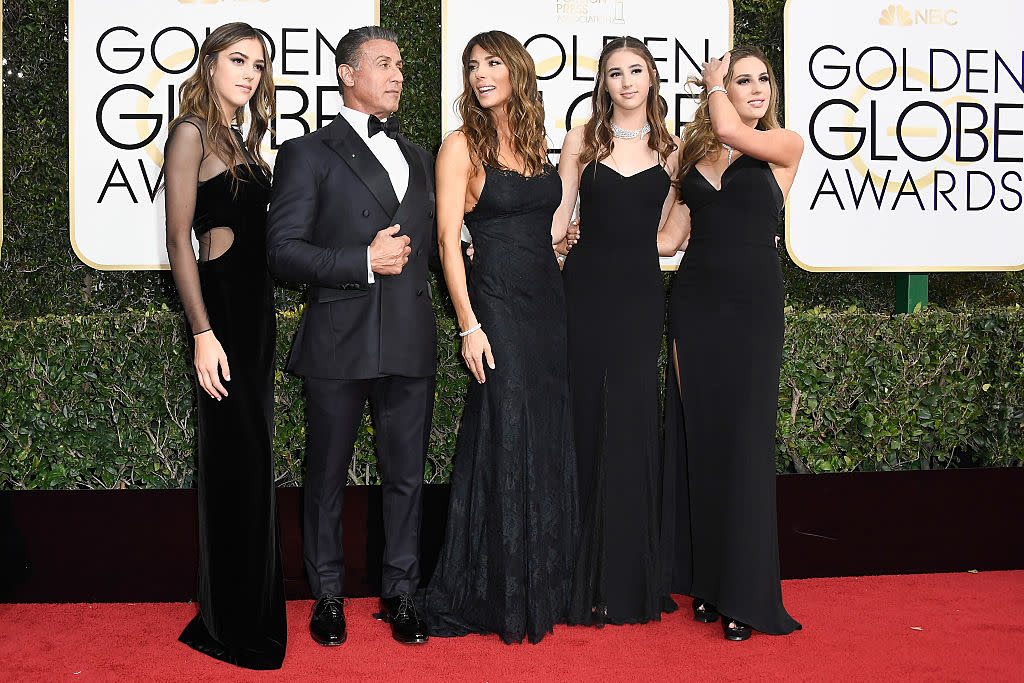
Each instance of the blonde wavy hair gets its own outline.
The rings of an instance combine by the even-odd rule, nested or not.
[[[247,23],[235,22],[220,26],[211,32],[203,42],[197,60],[196,71],[179,86],[179,115],[169,125],[168,131],[186,117],[197,117],[205,121],[206,129],[204,139],[209,142],[213,154],[223,162],[236,182],[241,180],[233,161],[247,153],[269,177],[272,171],[260,152],[260,144],[276,112],[272,66],[266,45],[260,33]],[[223,115],[214,88],[211,73],[221,51],[242,40],[255,38],[262,46],[265,65],[257,86],[248,103],[251,122],[242,150],[237,140],[222,123]],[[241,125],[244,121],[244,108],[238,108],[233,114],[234,124]]]
[[[714,134],[709,111],[708,98],[700,78],[692,76],[687,81],[687,86],[692,89],[700,89],[699,104],[692,121],[685,126],[682,135],[682,145],[680,165],[677,177],[677,186],[691,169],[703,158],[721,153],[722,147],[721,143]],[[757,124],[758,129],[767,130],[780,128],[778,113],[779,89],[771,64],[759,48],[748,45],[734,47],[730,52],[730,63],[725,78],[726,87],[732,81],[735,64],[746,57],[754,57],[762,62],[768,75],[771,92],[769,102],[764,115]]]
[[[513,153],[524,162],[526,174],[532,176],[542,172],[547,162],[547,143],[544,126],[544,110],[538,89],[534,60],[522,44],[512,36],[499,30],[481,32],[469,40],[463,52],[463,90],[456,100],[456,108],[463,122],[461,128],[468,141],[471,157],[476,162],[499,168],[499,143],[496,125],[489,110],[480,106],[470,80],[469,61],[472,50],[477,46],[501,60],[508,68],[512,93],[505,105],[512,137],[511,144]]]
[[[623,36],[608,42],[604,47],[599,58],[597,84],[591,96],[592,114],[584,129],[583,143],[579,158],[581,168],[591,161],[600,161],[609,156],[612,150],[613,138],[611,119],[614,108],[606,83],[605,75],[608,59],[618,50],[629,50],[643,59],[650,74],[652,84],[647,94],[646,109],[647,120],[651,127],[651,132],[648,138],[648,146],[658,153],[663,165],[677,146],[665,123],[666,109],[660,94],[660,82],[653,56],[643,42],[631,36]]]

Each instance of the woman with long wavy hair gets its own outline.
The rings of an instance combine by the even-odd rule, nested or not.
[[[506,642],[541,639],[556,623],[565,621],[576,545],[576,472],[569,412],[564,290],[552,245],[564,239],[565,227],[552,220],[562,194],[558,176],[547,160],[543,109],[537,87],[533,59],[516,39],[498,30],[473,36],[463,53],[463,91],[457,103],[464,124],[444,140],[436,162],[438,233],[442,265],[460,329],[463,356],[472,376],[456,446],[446,540],[426,595],[426,618],[432,634],[496,633]],[[468,278],[462,257],[460,231],[464,220],[473,234],[475,254]]]
[[[779,127],[777,112],[779,89],[769,62],[758,48],[742,46],[704,65],[701,80],[691,82],[703,88],[695,118],[684,130],[678,183],[681,217],[658,236],[663,255],[672,252],[688,237],[688,246],[672,288],[669,310],[670,375],[667,383],[664,535],[671,590],[692,596],[694,619],[711,624],[721,616],[725,639],[739,641],[749,638],[752,629],[771,634],[787,634],[800,627],[783,606],[780,584],[775,493],[775,438],[784,330],[784,296],[776,233],[784,202],[796,173],[804,144],[798,134]]]
[[[592,116],[585,126],[571,129],[566,135],[559,164],[564,196],[556,219],[566,224],[578,199],[583,234],[566,259],[563,271],[568,309],[569,374],[578,465],[582,526],[581,552],[575,575],[570,621],[576,623],[638,623],[660,618],[661,611],[676,609],[669,595],[660,591],[659,541],[660,537],[661,445],[658,360],[663,336],[665,293],[656,237],[677,201],[671,180],[678,167],[678,140],[668,131],[659,90],[659,75],[653,56],[641,40],[628,36],[606,42],[598,61],[597,80],[591,99]]]
[[[196,71],[179,87],[179,115],[170,125],[164,164],[167,248],[171,269],[187,318],[198,387],[197,484],[199,499],[199,542],[198,613],[180,636],[181,641],[202,652],[246,669],[277,669],[284,658],[286,631],[284,594],[272,457],[272,418],[276,326],[272,282],[267,269],[264,240],[271,170],[260,154],[260,144],[274,114],[274,88],[270,61],[261,35],[246,23],[230,23],[213,30],[201,46]],[[249,113],[248,133],[244,138],[241,131],[246,107]],[[190,237],[194,231],[199,244],[198,264]]]

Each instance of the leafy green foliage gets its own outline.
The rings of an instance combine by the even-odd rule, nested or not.
[[[825,472],[1024,464],[1024,312],[1017,309],[974,312],[929,311],[916,315],[888,316],[860,312],[789,312],[778,416],[778,471]],[[165,309],[92,316],[54,316],[0,323],[0,355],[6,365],[0,392],[0,489],[158,488],[190,486],[193,471],[195,411],[191,359],[187,357],[182,316]],[[467,380],[452,319],[442,314],[439,318],[439,369],[426,479],[435,483],[448,480]],[[300,379],[282,372],[289,344],[300,319],[300,310],[280,312],[275,405],[276,479],[282,485],[302,483],[305,441],[304,402]],[[358,437],[349,482],[376,483],[378,479],[372,439],[373,425],[367,416]]]
[[[778,417],[778,463],[780,471],[819,472],[918,469],[981,465],[998,466],[1024,465],[1024,358],[1024,335],[1020,330],[1024,316],[1019,309],[969,312],[929,311],[918,314],[891,316],[852,311],[837,313],[817,309],[788,315]]]

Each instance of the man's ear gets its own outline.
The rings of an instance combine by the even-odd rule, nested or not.
[[[338,66],[337,72],[342,82],[346,87],[350,87],[354,85],[354,70],[349,64],[342,64]]]

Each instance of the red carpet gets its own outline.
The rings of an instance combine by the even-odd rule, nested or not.
[[[283,669],[276,672],[246,672],[198,654],[175,640],[196,609],[186,604],[125,604],[0,605],[0,680],[37,681],[252,680],[530,681],[728,680],[841,680],[1020,681],[1024,674],[1024,571],[951,574],[796,580],[782,584],[787,607],[805,629],[790,636],[774,637],[756,633],[744,644],[724,641],[719,624],[703,625],[692,621],[688,604],[659,623],[605,628],[559,627],[538,645],[504,645],[496,637],[436,638],[424,646],[408,647],[392,641],[385,626],[371,617],[377,601],[370,599],[351,600],[346,609],[349,626],[348,643],[335,649],[316,646],[305,630],[310,601],[288,604],[289,646]]]

